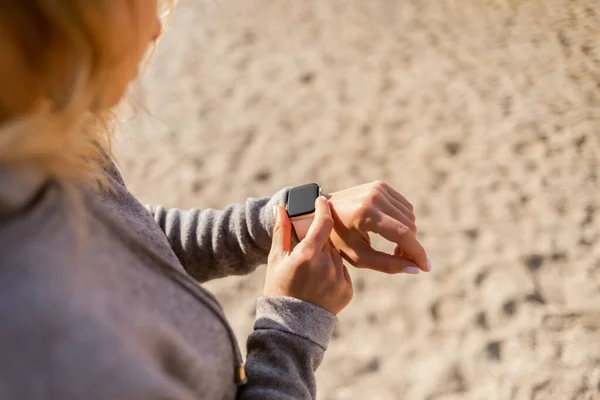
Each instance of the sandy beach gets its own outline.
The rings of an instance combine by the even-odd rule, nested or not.
[[[600,3],[596,0],[444,0],[432,3],[413,0],[214,0],[181,0],[166,33],[133,96],[139,108],[136,117],[122,124],[116,152],[130,190],[144,202],[182,208],[216,208],[251,197],[269,196],[281,188],[317,180],[329,192],[380,179],[403,193],[415,205],[420,238],[434,263],[431,274],[391,276],[353,268],[355,300],[343,311],[323,363],[317,373],[320,399],[356,400],[549,399],[587,400],[600,398]],[[262,266],[253,275],[210,282],[207,286],[218,296],[242,344],[252,327],[255,299],[261,294],[264,272]],[[387,250],[390,246],[375,238],[377,246]]]

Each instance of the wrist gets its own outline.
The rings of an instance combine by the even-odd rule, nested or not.
[[[321,186],[317,183],[311,183],[290,189],[286,202],[286,208],[289,217],[294,229],[295,234],[299,241],[304,239],[314,219],[315,209],[315,202],[319,196],[328,197],[322,195]]]

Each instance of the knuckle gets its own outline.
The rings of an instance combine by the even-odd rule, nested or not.
[[[383,191],[387,190],[388,186],[383,180],[378,180],[374,182],[373,187],[379,191]]]
[[[380,271],[388,275],[395,275],[400,273],[403,272],[403,266],[399,263],[396,261],[389,260],[381,267]]]
[[[377,203],[379,199],[383,196],[382,190],[377,187],[374,186],[368,193],[366,197],[366,201],[371,204],[373,205]]]
[[[298,250],[298,254],[301,259],[302,260],[306,262],[310,262],[315,259],[316,253],[315,249],[310,247],[304,246],[303,246],[299,249]]]
[[[378,266],[377,270],[381,272],[389,275],[393,274],[394,271],[390,262],[384,262],[379,265]]]
[[[361,203],[359,207],[357,208],[353,218],[358,224],[358,228],[362,230],[367,230],[371,224],[373,220],[373,216],[375,208],[373,201],[367,199]]]
[[[403,224],[398,227],[398,233],[400,236],[404,236],[408,234],[412,234],[412,233],[411,229],[407,226]]]
[[[409,218],[411,222],[416,223],[416,216],[415,214],[411,212],[409,215]]]
[[[417,232],[417,228],[415,224],[411,221],[411,222],[407,224],[407,228],[409,229],[411,233],[416,234]]]

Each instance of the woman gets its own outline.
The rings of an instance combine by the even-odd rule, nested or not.
[[[306,237],[298,245],[284,207],[287,188],[268,199],[250,199],[243,205],[231,205],[222,211],[178,210],[142,206],[128,191],[110,156],[110,109],[122,99],[130,82],[137,77],[138,64],[161,34],[157,0],[5,0],[0,10],[0,322],[0,399],[299,399],[316,397],[314,372],[320,363],[338,313],[352,300],[352,285],[340,254],[355,266],[391,273],[429,271],[430,263],[417,239],[412,205],[383,182],[364,185],[316,199],[316,216]],[[268,261],[264,295],[258,301],[255,329],[248,339],[245,370],[235,339],[216,300],[196,283],[233,274],[245,274]],[[398,244],[394,256],[378,252],[369,247],[368,230]]]

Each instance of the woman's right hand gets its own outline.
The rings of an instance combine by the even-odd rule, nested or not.
[[[329,203],[324,197],[319,197],[316,201],[316,209],[314,219],[306,237],[291,251],[292,226],[284,206],[276,206],[276,219],[271,250],[269,254],[264,294],[293,297],[309,302],[327,310],[334,314],[338,313],[351,301],[353,294],[351,278],[339,252],[332,246],[329,239],[333,226],[333,220]]]

